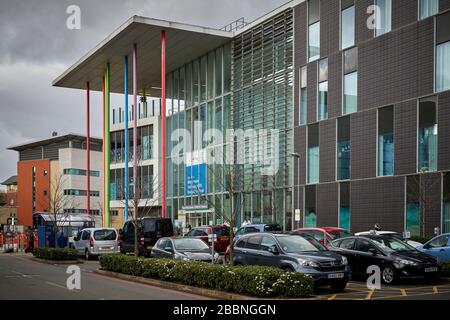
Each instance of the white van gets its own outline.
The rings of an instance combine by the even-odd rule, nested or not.
[[[80,231],[74,239],[74,246],[80,255],[84,255],[87,261],[93,256],[97,256],[102,254],[119,253],[120,249],[118,243],[118,234],[116,230],[112,228],[87,228]]]

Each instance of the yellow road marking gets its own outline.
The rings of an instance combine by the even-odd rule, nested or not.
[[[438,288],[439,287],[435,286],[433,288],[433,293],[438,294],[439,293]]]
[[[327,299],[329,300],[335,300],[337,295],[335,294],[336,295],[332,295],[332,296]]]
[[[407,296],[406,290],[404,289],[400,289],[401,295],[403,296]]]
[[[365,299],[368,300],[370,300],[371,299],[373,295],[375,290],[370,290]]]

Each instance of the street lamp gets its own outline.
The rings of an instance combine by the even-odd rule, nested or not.
[[[298,203],[300,203],[300,161],[301,155],[298,153],[292,153],[291,155],[292,157],[297,159],[297,181],[298,181],[297,194]],[[292,216],[292,229],[295,230],[295,212],[294,210],[294,214]],[[294,186],[295,188],[295,184],[294,182]],[[295,208],[293,209],[295,210]]]

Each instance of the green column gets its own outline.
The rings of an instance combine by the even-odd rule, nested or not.
[[[104,151],[105,149],[105,185],[104,189],[105,205],[105,215],[106,227],[111,227],[110,212],[110,155],[111,151],[110,138],[110,65],[111,64],[107,63],[105,80],[106,102],[105,128],[105,140],[104,142],[105,146]]]

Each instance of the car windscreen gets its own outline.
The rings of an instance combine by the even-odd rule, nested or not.
[[[208,245],[204,244],[206,243],[199,239],[195,239],[185,238],[183,239],[176,239],[175,238],[174,243],[176,250],[181,251],[208,251],[209,249]]]
[[[213,228],[213,233],[217,235],[218,236],[229,236],[230,234],[230,229],[227,227],[219,227],[217,228]]]
[[[326,251],[327,249],[322,246],[322,248],[315,245],[308,240],[300,236],[282,236],[277,238],[281,247],[284,252],[289,253],[296,253],[311,252]]]
[[[280,225],[276,224],[277,225],[265,225],[264,227],[264,231],[267,232],[271,232],[282,231],[282,229]]]
[[[111,241],[116,239],[117,235],[115,230],[103,229],[101,230],[97,230],[95,231],[93,236],[95,240],[100,241]]]
[[[389,252],[400,252],[411,251],[415,251],[417,250],[405,242],[399,240],[393,237],[384,237],[382,238],[375,238],[371,239],[384,251]]]

